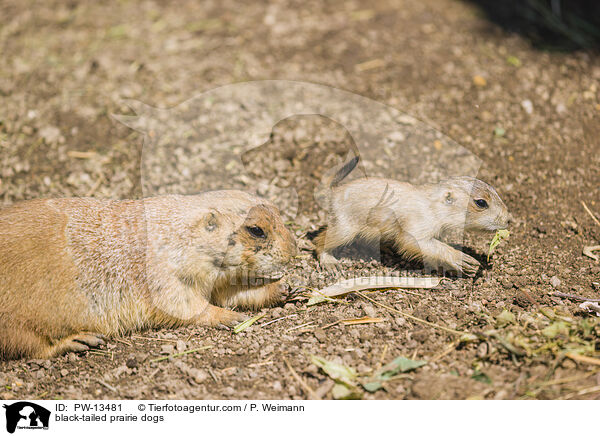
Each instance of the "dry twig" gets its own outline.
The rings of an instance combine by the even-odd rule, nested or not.
[[[212,348],[212,345],[209,345],[205,346],[182,352],[173,354],[155,359],[151,360],[150,359],[150,363],[158,362],[166,360],[170,358],[174,358],[183,356],[189,354],[204,350],[211,348]]]
[[[600,299],[592,299],[579,296],[574,294],[570,294],[564,293],[557,291],[556,291],[551,294],[554,296],[560,297],[562,298],[566,298],[578,301],[599,302],[600,302]]]
[[[582,200],[581,201],[581,202],[583,206],[586,211],[592,218],[595,222],[597,224],[600,226],[600,222],[588,207],[586,203]]]
[[[405,317],[429,326],[435,328],[445,331],[452,334],[459,335],[464,335],[469,333],[467,332],[463,332],[452,329],[435,324],[409,314],[403,312],[386,305],[378,302],[366,296],[360,292],[356,292],[356,294],[365,299],[371,302],[387,309],[391,311],[399,314]]]
[[[302,387],[312,399],[316,400],[321,399],[316,395],[315,391],[306,384],[293,368],[286,358],[282,356],[282,358],[287,367],[291,374],[294,378]]]

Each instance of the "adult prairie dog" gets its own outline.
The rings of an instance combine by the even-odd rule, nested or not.
[[[471,177],[453,177],[435,184],[416,185],[382,178],[362,178],[331,189],[328,202],[330,221],[325,229],[314,240],[320,261],[323,266],[330,266],[338,261],[331,254],[333,249],[348,244],[357,239],[373,242],[385,241],[392,242],[395,250],[409,259],[420,259],[429,268],[438,269],[443,268],[467,275],[474,275],[480,265],[476,259],[451,247],[437,239],[446,231],[461,229],[467,230],[492,231],[506,228],[509,220],[508,210],[493,187],[482,181]]]
[[[121,201],[75,198],[25,201],[0,211],[0,356],[11,358],[22,356],[46,358],[99,345],[103,335],[112,335],[152,327],[176,326],[195,323],[204,325],[231,324],[243,319],[243,315],[219,306],[259,308],[278,300],[285,288],[279,280],[283,268],[296,253],[296,241],[284,225],[276,207],[268,201],[240,191],[214,191],[192,196],[169,195],[132,201]],[[261,285],[248,280],[248,276],[267,278]]]

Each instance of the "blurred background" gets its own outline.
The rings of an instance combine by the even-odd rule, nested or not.
[[[537,48],[549,50],[575,50],[585,48],[597,48],[600,43],[600,3],[592,0],[524,0],[520,1],[510,0],[470,0],[479,7],[483,9],[487,17],[492,21],[508,31],[515,32],[531,40]]]

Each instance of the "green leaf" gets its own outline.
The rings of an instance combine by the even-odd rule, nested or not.
[[[515,322],[515,318],[514,314],[513,314],[505,309],[506,310],[503,310],[501,314],[496,317],[498,327],[502,327]]]
[[[382,386],[381,382],[376,381],[373,381],[369,382],[363,383],[363,388],[369,392],[374,392],[382,388]]]
[[[491,255],[495,250],[502,240],[508,238],[510,234],[509,230],[503,229],[502,230],[498,230],[494,236],[490,244],[487,259],[488,263]]]
[[[548,338],[552,339],[556,337],[561,334],[568,335],[569,333],[569,328],[566,322],[558,321],[551,324],[547,327],[542,330],[542,334]]]
[[[400,356],[386,365],[373,375],[369,380],[362,384],[364,389],[370,392],[374,392],[377,390],[382,388],[382,382],[389,380],[397,374],[407,372],[415,369],[427,364],[427,361],[419,360],[413,360]]]
[[[331,378],[337,381],[349,384],[353,384],[353,380],[357,379],[357,372],[353,369],[345,365],[336,363],[322,358],[317,356],[311,355],[311,362],[320,368]]]
[[[124,24],[119,24],[121,25],[116,25],[108,29],[106,33],[107,37],[114,39],[120,39],[126,37],[128,33],[128,27]]]
[[[332,379],[336,382],[332,390],[332,395],[334,399],[358,399],[362,398],[362,392],[359,391],[356,382],[358,375],[356,371],[348,366],[327,360],[318,356],[312,355],[310,360]]]
[[[318,295],[319,296],[314,296],[310,298],[306,304],[308,306],[310,306],[322,303],[322,302],[326,301],[326,298],[324,296]]]
[[[395,375],[400,372],[407,372],[414,369],[418,368],[427,364],[427,361],[421,360],[413,360],[400,356],[395,359],[391,362],[383,367],[380,371],[383,377],[391,377]]]
[[[478,336],[475,335],[471,333],[464,333],[459,339],[460,343],[467,343],[477,341],[479,340]]]
[[[330,297],[326,295],[319,293],[317,293],[312,295],[306,304],[308,306],[310,306],[318,304],[325,302],[332,302],[337,303],[340,301],[338,300]]]
[[[253,317],[242,322],[235,327],[233,331],[236,334],[241,332],[249,327],[253,324],[258,320],[265,316],[267,314],[261,314]]]
[[[508,56],[506,60],[508,64],[509,64],[516,67],[520,67],[522,64],[521,60],[515,56]]]
[[[362,393],[357,390],[350,387],[342,383],[336,383],[333,388],[331,392],[334,399],[339,400],[347,400],[362,399]]]
[[[474,372],[474,374],[470,377],[473,379],[480,382],[491,385],[492,381],[490,377],[486,374],[485,373],[478,370]]]
[[[499,137],[503,137],[504,136],[506,132],[504,128],[500,127],[496,127],[493,132],[495,136]]]
[[[556,314],[552,308],[548,307],[542,307],[541,309],[540,307],[540,312],[546,317],[551,320],[553,320],[556,318]]]

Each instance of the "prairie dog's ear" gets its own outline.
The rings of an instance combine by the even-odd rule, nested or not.
[[[222,227],[223,223],[222,214],[214,210],[211,210],[196,219],[193,225],[193,230],[201,232],[206,232],[211,233]]]
[[[449,205],[454,204],[455,202],[455,197],[452,191],[446,191],[444,195],[444,202]]]
[[[211,232],[215,230],[219,225],[219,221],[215,213],[211,212],[205,216],[205,227],[206,231]]]

